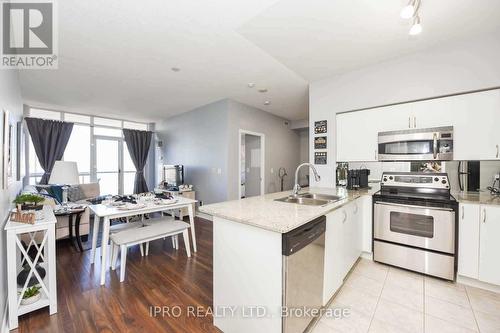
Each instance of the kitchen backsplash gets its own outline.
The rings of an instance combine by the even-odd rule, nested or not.
[[[349,162],[349,169],[354,169],[365,168],[370,169],[369,181],[380,181],[383,172],[407,172],[411,171],[411,162]],[[484,190],[493,183],[495,174],[500,174],[500,161],[481,161],[480,166],[480,189]],[[458,161],[450,161],[442,163],[443,172],[447,172],[449,177],[452,191],[459,191],[458,180]]]

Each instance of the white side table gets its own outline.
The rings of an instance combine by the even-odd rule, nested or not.
[[[5,229],[7,233],[7,268],[9,327],[11,330],[18,327],[18,316],[25,314],[44,307],[49,306],[49,311],[50,315],[55,314],[57,310],[56,267],[55,236],[55,225],[57,221],[51,207],[46,205],[43,209],[44,218],[36,221],[34,225],[8,221],[6,224]],[[27,288],[28,283],[33,276],[37,279],[40,287],[41,298],[37,301],[28,305],[21,304],[22,296]],[[17,275],[22,269],[22,262],[30,266],[30,271],[24,286],[18,286],[17,281]],[[28,249],[24,248],[21,242],[21,234],[28,234],[29,238]],[[42,279],[37,271],[33,268],[38,264],[46,270],[46,276]],[[31,248],[36,249],[36,255],[33,261],[28,254]]]

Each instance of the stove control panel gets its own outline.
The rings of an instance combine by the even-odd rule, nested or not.
[[[411,187],[439,189],[449,189],[450,186],[448,176],[446,173],[432,173],[396,172],[387,172],[383,173],[381,182],[382,186],[395,187]]]

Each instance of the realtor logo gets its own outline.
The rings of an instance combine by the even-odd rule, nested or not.
[[[10,68],[33,69],[57,69],[57,51],[56,18],[55,3],[50,0],[32,0],[28,2],[16,0],[0,0],[2,24],[1,25],[1,68],[6,69]]]

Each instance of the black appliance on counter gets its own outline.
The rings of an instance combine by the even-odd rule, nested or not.
[[[348,170],[347,179],[347,189],[354,190],[364,188],[368,188],[368,177],[370,174],[370,170],[368,169],[351,169],[353,170]]]

